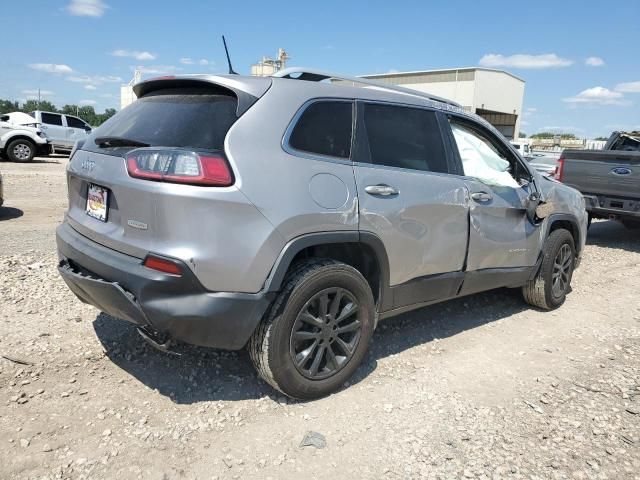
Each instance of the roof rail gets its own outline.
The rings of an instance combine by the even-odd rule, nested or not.
[[[345,75],[332,73],[314,69],[295,67],[281,70],[272,75],[273,77],[313,81],[319,82],[324,80],[331,79],[356,83],[375,87],[381,89],[410,95],[423,98],[461,108],[460,104],[447,99],[412,89],[389,84],[370,79]]]

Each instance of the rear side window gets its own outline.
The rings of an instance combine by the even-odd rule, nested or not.
[[[289,145],[294,149],[315,154],[348,159],[351,154],[351,147],[353,116],[353,102],[320,101],[312,104],[305,109],[295,126],[289,139]]]
[[[56,125],[61,126],[63,125],[62,120],[62,116],[57,114],[45,113],[41,113],[41,123],[51,125]]]
[[[101,126],[93,131],[84,144],[83,149],[108,154],[118,154],[117,149],[99,148],[95,143],[95,137],[119,137],[148,144],[152,146],[177,147],[212,150],[223,150],[226,134],[236,119],[237,100],[235,96],[214,93],[204,90],[171,89],[156,92],[141,98],[111,118]]]
[[[81,120],[75,117],[67,116],[66,118],[68,127],[74,128],[78,128],[82,129],[86,128],[87,125]]]
[[[364,104],[364,121],[367,133],[371,163],[378,165],[433,172],[448,173],[448,166],[443,142],[435,112],[428,110],[400,106],[376,104]]]

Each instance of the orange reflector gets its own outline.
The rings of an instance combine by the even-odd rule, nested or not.
[[[175,262],[161,258],[153,256],[147,256],[143,264],[145,267],[165,273],[173,275],[180,276],[182,272],[179,266]]]

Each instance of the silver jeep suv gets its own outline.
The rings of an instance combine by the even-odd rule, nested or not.
[[[173,340],[230,350],[246,347],[261,377],[279,391],[299,399],[317,398],[339,389],[361,364],[378,321],[426,305],[499,287],[522,287],[525,301],[544,310],[562,305],[585,243],[587,218],[581,194],[535,172],[491,125],[454,103],[409,90],[365,80],[315,71],[288,69],[269,79],[231,75],[163,77],[136,85],[138,100],[97,129],[73,153],[68,168],[69,209],[57,233],[60,274],[78,298],[113,316],[136,324],[144,337],[158,348],[167,349]]]

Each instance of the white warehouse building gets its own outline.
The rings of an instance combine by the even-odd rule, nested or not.
[[[477,67],[439,70],[396,72],[361,76],[365,78],[413,89],[452,100],[462,105],[465,110],[478,114],[494,126],[508,139],[518,138],[523,104],[525,83],[523,79],[504,71]]]

